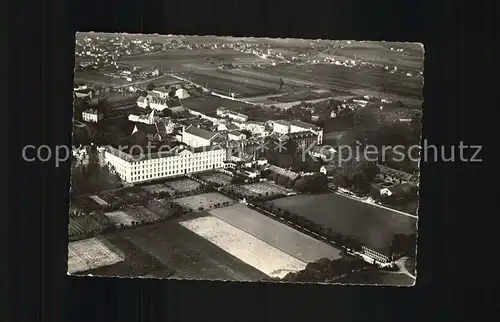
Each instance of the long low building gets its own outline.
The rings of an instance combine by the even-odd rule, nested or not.
[[[170,150],[147,154],[132,154],[133,151],[125,152],[112,147],[108,147],[105,152],[105,159],[107,163],[113,166],[120,178],[125,181],[131,183],[138,183],[202,171],[206,171],[212,169],[223,168],[227,157],[226,151],[223,147],[216,145],[204,147],[191,148],[180,146]]]

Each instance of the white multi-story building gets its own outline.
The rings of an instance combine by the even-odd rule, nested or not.
[[[96,123],[104,119],[104,114],[96,109],[88,109],[82,112],[82,119],[87,122],[92,122]]]
[[[182,136],[182,142],[194,148],[199,147],[203,147],[212,145],[215,138],[219,136],[219,133],[214,132],[210,131],[191,125],[187,126],[189,127],[183,129]]]
[[[144,155],[145,154],[135,155],[124,152],[112,147],[108,147],[105,152],[105,159],[107,163],[113,166],[122,180],[131,183],[136,183],[183,175],[195,172],[213,169],[223,168],[227,157],[225,149],[217,145],[207,147],[190,149],[186,147],[179,147],[173,150]]]
[[[273,131],[274,133],[285,134],[289,134],[290,132],[290,122],[283,120],[277,120],[272,122]]]
[[[155,123],[158,119],[159,118],[155,116],[155,110],[154,110],[148,115],[140,115],[130,114],[128,118],[130,122],[136,122],[148,124],[155,124]]]
[[[315,125],[307,123],[300,121],[292,121],[290,124],[290,133],[292,133],[308,131],[312,132],[318,136],[317,140],[318,144],[322,144],[323,140],[323,129]]]

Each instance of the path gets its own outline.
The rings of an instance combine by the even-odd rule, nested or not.
[[[416,219],[418,219],[418,216],[412,215],[398,210],[374,203],[368,202],[363,199],[359,197],[353,196],[343,193],[329,189],[329,191],[330,191],[340,196],[342,196],[348,198],[371,205],[375,207],[377,207],[394,212],[402,215]]]

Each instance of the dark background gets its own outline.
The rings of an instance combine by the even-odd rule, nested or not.
[[[424,137],[432,144],[483,144],[487,119],[492,119],[485,111],[492,108],[490,83],[482,80],[499,66],[486,64],[493,39],[484,23],[495,10],[479,1],[467,6],[457,1],[330,1],[281,1],[188,1],[118,0],[112,1],[54,0],[29,3],[16,1],[6,12],[16,35],[5,40],[12,59],[7,61],[9,76],[5,75],[8,91],[3,110],[10,116],[8,139],[12,161],[7,165],[6,204],[11,216],[2,215],[7,238],[1,261],[11,274],[3,274],[2,279],[13,289],[7,293],[9,312],[22,314],[18,317],[8,316],[3,321],[165,321],[263,321],[267,320],[304,321],[481,321],[489,312],[481,288],[492,277],[482,269],[490,267],[481,253],[488,253],[486,238],[493,231],[496,209],[489,211],[485,204],[489,191],[483,183],[479,164],[422,163],[417,286],[409,288],[197,282],[66,277],[69,162],[55,169],[53,162],[29,163],[22,161],[20,151],[27,144],[69,145],[71,141],[73,48],[75,31],[84,31],[286,37],[400,41],[417,41],[425,44]]]

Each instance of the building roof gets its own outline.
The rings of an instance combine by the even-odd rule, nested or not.
[[[291,122],[291,125],[298,127],[304,128],[310,130],[318,131],[322,129],[321,128],[313,124],[311,124],[298,120],[296,120]]]
[[[223,150],[224,148],[218,145],[214,145],[207,147],[190,148],[186,146],[180,145],[176,146],[169,150],[164,149],[160,152],[140,154],[132,155],[122,150],[117,149],[111,146],[106,147],[106,152],[107,152],[129,162],[137,162],[147,160],[156,159],[175,156],[185,151],[189,153],[198,153],[202,152]],[[138,148],[136,152],[142,152]],[[147,149],[143,149],[143,151],[148,151]]]
[[[231,131],[239,129],[238,126],[234,125],[236,124],[230,123],[226,123],[225,125],[228,130]]]
[[[97,110],[98,109],[94,109],[90,108],[85,110],[84,109],[83,113],[94,114],[102,114],[102,112]]]
[[[142,103],[146,101],[146,97],[145,97],[141,95],[137,100],[137,102]]]
[[[232,130],[233,131],[229,131],[228,134],[235,136],[239,136],[244,135],[244,134],[238,131]]]
[[[157,129],[156,125],[154,124],[136,123],[135,126],[136,127],[138,132],[140,132],[148,134],[154,134],[158,132]]]
[[[286,126],[290,126],[291,123],[289,121],[283,120],[274,120],[276,121],[271,121],[274,123]]]
[[[191,125],[185,129],[185,132],[190,134],[196,136],[200,137],[206,140],[212,140],[218,133],[210,131]]]
[[[287,139],[294,139],[310,137],[317,137],[317,134],[313,133],[309,131],[304,131],[300,132],[295,132],[287,134],[285,135],[289,138]]]
[[[300,176],[299,174],[292,171],[287,170],[280,167],[274,166],[275,165],[271,165],[267,168],[271,171],[287,177],[291,179],[292,181],[296,179]]]

